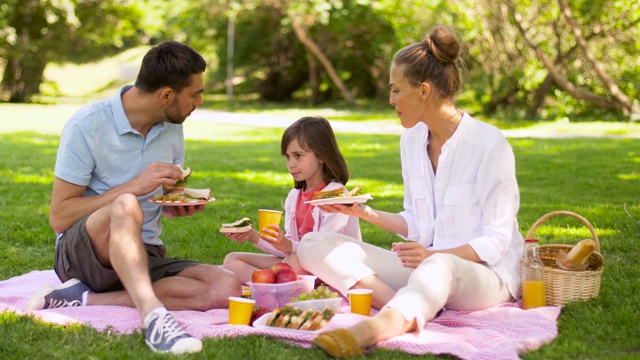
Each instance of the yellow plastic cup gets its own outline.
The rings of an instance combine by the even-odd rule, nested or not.
[[[265,234],[263,235],[271,236],[271,235],[263,232],[262,229],[265,228],[269,229],[270,224],[280,225],[280,221],[283,213],[282,211],[262,209],[259,209],[259,230],[260,234]]]
[[[255,300],[238,297],[229,297],[229,318],[228,323],[235,325],[249,325],[255,302]]]
[[[351,312],[367,316],[371,316],[370,315],[372,304],[372,296],[373,290],[369,289],[353,289],[348,291],[350,303]]]

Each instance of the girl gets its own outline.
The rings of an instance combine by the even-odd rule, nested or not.
[[[281,154],[286,158],[287,168],[294,180],[294,187],[285,200],[285,231],[273,223],[265,231],[272,236],[261,235],[255,228],[243,233],[226,233],[227,237],[239,242],[249,241],[268,254],[235,252],[227,254],[222,265],[237,275],[242,283],[247,283],[256,269],[267,269],[278,263],[283,261],[291,265],[298,274],[309,274],[299,266],[295,253],[299,242],[303,235],[313,231],[319,231],[342,234],[357,241],[361,241],[359,218],[338,213],[330,214],[304,202],[312,199],[314,192],[322,190],[332,190],[344,187],[348,181],[349,175],[346,163],[338,147],[334,133],[329,122],[324,117],[302,117],[286,129],[281,140]]]
[[[519,206],[519,193],[515,173],[515,159],[510,145],[497,128],[477,120],[456,107],[454,100],[462,85],[458,68],[460,46],[454,33],[446,27],[437,27],[421,41],[403,48],[395,55],[390,72],[390,101],[406,130],[401,138],[401,161],[405,192],[404,211],[394,214],[377,210],[363,204],[322,206],[323,210],[356,216],[392,232],[409,242],[393,242],[391,251],[362,242],[356,243],[337,234],[315,233],[306,235],[299,246],[298,253],[301,265],[344,294],[350,288],[370,288],[374,290],[373,306],[382,309],[377,314],[346,329],[342,328],[320,334],[313,340],[313,344],[336,358],[363,354],[365,349],[379,341],[415,330],[419,330],[443,308],[464,311],[485,309],[517,298],[520,286],[518,265],[523,249],[523,241],[516,219]]]

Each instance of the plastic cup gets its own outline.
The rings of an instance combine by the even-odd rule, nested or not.
[[[255,300],[238,297],[229,297],[229,318],[228,323],[235,325],[249,325],[251,318],[255,301]]]
[[[263,235],[271,236],[271,235],[263,232],[262,229],[267,228],[268,229],[270,224],[279,225],[283,212],[275,210],[259,209],[259,230],[260,234],[265,234]]]
[[[373,290],[369,289],[353,289],[348,291],[350,303],[351,312],[367,316],[370,316],[370,313],[372,305],[372,296]]]

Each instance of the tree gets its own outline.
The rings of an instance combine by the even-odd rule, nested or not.
[[[557,31],[563,31],[567,33],[563,37],[572,37],[580,51],[581,59],[593,73],[591,75],[599,80],[606,94],[599,94],[586,87],[582,88],[578,86],[566,76],[562,74],[563,70],[560,66],[562,62],[552,61],[542,47],[538,45],[526,29],[523,18],[512,1],[507,1],[507,5],[516,27],[525,43],[535,54],[537,59],[541,62],[551,78],[556,84],[574,98],[587,101],[595,105],[609,109],[629,113],[640,113],[639,107],[630,100],[607,73],[604,68],[603,62],[597,60],[593,51],[588,47],[587,39],[578,25],[566,0],[558,0],[559,11],[557,22],[561,25],[556,27]],[[599,47],[595,43],[594,48]]]
[[[4,34],[1,40],[0,55],[6,62],[1,85],[3,90],[9,93],[9,102],[24,102],[29,100],[32,95],[39,93],[39,87],[43,80],[43,74],[46,64],[54,59],[59,62],[70,61],[78,62],[94,60],[113,53],[117,50],[138,43],[141,35],[138,30],[144,17],[134,2],[120,0],[106,2],[98,0],[7,0],[7,4],[0,7],[0,33]]]
[[[314,25],[314,14],[306,14],[297,12],[292,8],[288,8],[288,15],[295,33],[298,39],[310,53],[314,57],[320,62],[334,84],[339,90],[345,100],[351,105],[355,105],[355,99],[352,93],[347,88],[338,75],[331,61],[324,53],[318,44],[314,40],[310,34],[309,27]],[[310,61],[310,66],[315,66],[314,63]],[[302,21],[298,20],[302,17]]]

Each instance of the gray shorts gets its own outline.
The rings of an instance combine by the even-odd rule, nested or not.
[[[54,269],[59,278],[63,282],[73,278],[77,278],[96,292],[102,292],[122,290],[123,287],[116,272],[112,269],[103,267],[96,258],[86,228],[87,215],[65,232],[56,245]],[[180,260],[166,257],[166,248],[161,245],[145,245],[148,257],[149,272],[152,282],[175,275],[187,268],[197,265],[199,263],[189,260]]]

